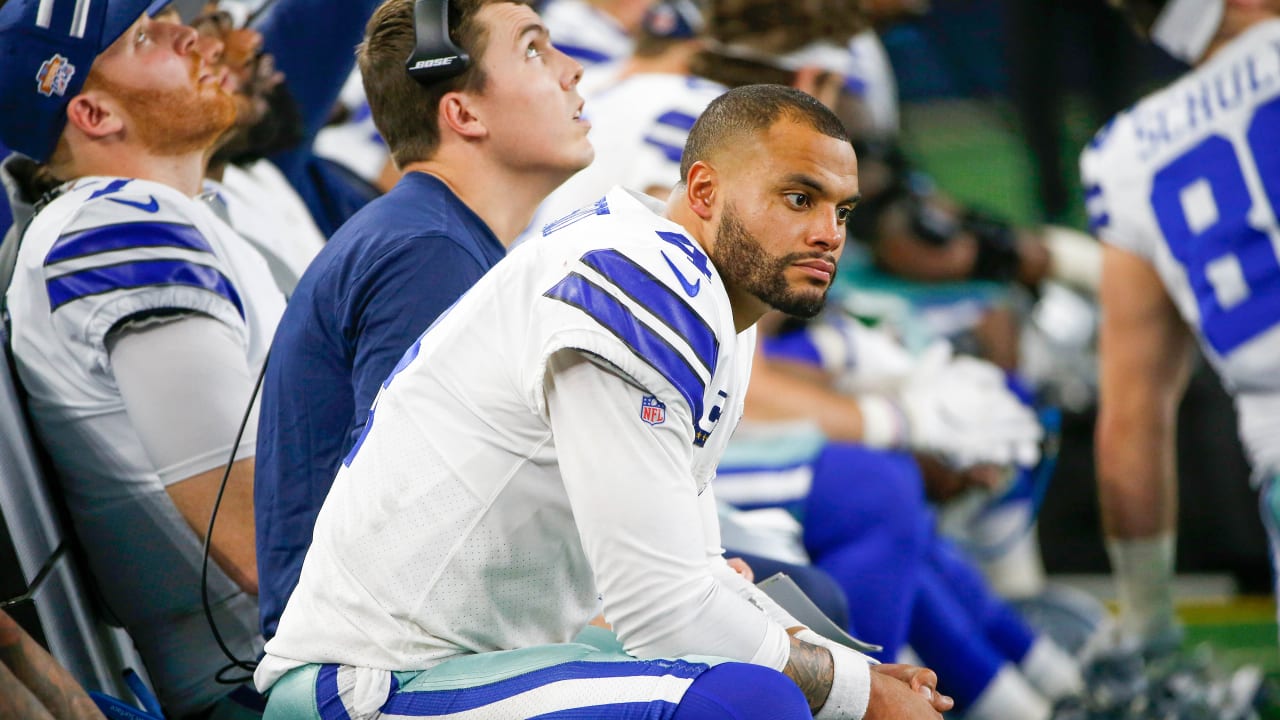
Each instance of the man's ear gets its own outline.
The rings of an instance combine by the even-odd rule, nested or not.
[[[713,215],[713,209],[717,200],[720,178],[716,170],[704,161],[700,160],[692,164],[688,171],[685,191],[687,202],[691,210],[700,218],[705,221],[710,220]]]
[[[81,93],[72,98],[67,107],[68,124],[92,139],[101,139],[120,132],[124,129],[124,118],[118,106],[111,97],[97,90],[91,90]]]
[[[473,96],[464,92],[457,91],[447,93],[442,97],[439,106],[438,117],[439,127],[442,133],[446,127],[464,138],[473,139],[478,139],[488,135],[488,129],[476,113],[473,104]]]

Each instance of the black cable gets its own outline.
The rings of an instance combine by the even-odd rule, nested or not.
[[[222,684],[238,685],[251,680],[253,671],[257,668],[257,661],[239,659],[228,646],[219,631],[211,609],[208,593],[208,571],[210,555],[211,540],[218,512],[240,444],[265,376],[268,356],[263,361],[261,369],[248,402],[244,416],[234,439],[230,456],[224,471],[211,513],[202,548],[201,595],[203,610],[210,629],[222,653],[230,660],[229,664],[219,669],[214,679]],[[233,670],[243,670],[249,672],[249,676],[228,677],[227,673]]]

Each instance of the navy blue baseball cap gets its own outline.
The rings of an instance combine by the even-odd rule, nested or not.
[[[170,0],[9,0],[0,6],[0,143],[41,162],[48,161],[65,126],[67,103],[80,92],[94,60],[144,14],[152,16],[170,4]]]

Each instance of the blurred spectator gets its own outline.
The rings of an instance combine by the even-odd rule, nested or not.
[[[634,45],[634,35],[638,30],[648,8],[654,4],[655,0],[546,0],[540,11],[552,33],[552,41],[559,49],[589,69],[594,66],[624,60],[631,55]]]
[[[206,41],[222,43],[218,64],[229,70],[225,84],[237,102],[236,124],[220,140],[209,161],[202,199],[258,250],[266,260],[281,291],[290,295],[308,264],[325,242],[300,196],[265,155],[297,144],[301,130],[296,107],[282,73],[275,69],[273,56],[262,51],[262,35],[250,28],[238,27],[233,16],[211,1],[192,24]]]
[[[315,153],[312,143],[327,122],[354,63],[354,49],[360,40],[364,24],[378,4],[377,0],[328,0],[322,3],[280,1],[270,5],[253,27],[263,35],[262,49],[274,57],[276,66],[284,75],[287,89],[297,107],[301,139],[292,148],[275,152],[270,158],[302,197],[316,225],[325,237],[329,237],[357,210],[380,194],[376,187],[342,165]]]

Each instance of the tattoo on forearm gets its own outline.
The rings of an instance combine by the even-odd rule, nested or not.
[[[812,713],[816,714],[825,704],[834,680],[834,662],[830,651],[825,648],[807,643],[792,637],[790,641],[790,656],[783,672],[801,689],[808,701]]]

